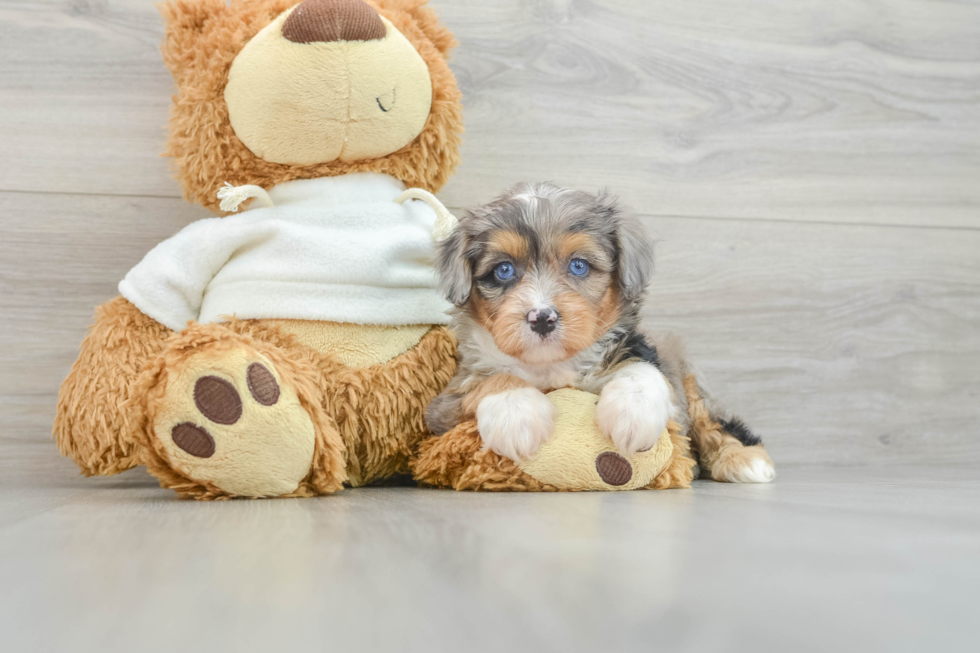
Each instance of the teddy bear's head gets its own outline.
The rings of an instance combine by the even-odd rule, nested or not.
[[[171,132],[166,154],[174,159],[177,176],[188,199],[217,209],[216,191],[227,181],[233,185],[254,184],[267,188],[285,181],[367,171],[386,172],[410,185],[437,191],[457,167],[462,120],[460,93],[445,58],[456,41],[422,0],[230,0],[170,0],[160,8],[167,21],[163,55],[178,87],[171,113]]]

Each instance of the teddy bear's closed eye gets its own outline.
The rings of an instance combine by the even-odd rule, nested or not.
[[[386,113],[392,109],[395,103],[396,97],[396,91],[394,87],[389,93],[382,94],[375,99],[381,111],[386,112]]]

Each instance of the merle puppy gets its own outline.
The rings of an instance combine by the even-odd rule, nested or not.
[[[728,482],[770,482],[775,476],[773,464],[760,441],[736,418],[726,418],[715,409],[700,420],[689,414],[685,383],[697,384],[676,336],[649,337],[639,331],[641,304],[652,272],[653,248],[638,222],[607,193],[591,194],[542,183],[522,184],[487,205],[470,210],[439,250],[440,288],[453,305],[452,324],[459,341],[460,364],[456,375],[429,407],[426,417],[430,430],[438,435],[475,416],[485,446],[516,461],[530,456],[553,434],[555,414],[545,392],[570,387],[598,394],[597,419],[599,427],[626,456],[653,447],[670,418],[677,421],[691,440],[703,474]]]

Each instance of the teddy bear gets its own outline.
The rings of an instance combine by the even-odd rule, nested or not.
[[[427,403],[444,387],[455,371],[455,341],[445,327],[447,303],[438,295],[431,261],[434,236],[451,227],[451,216],[433,196],[458,165],[462,126],[461,94],[446,59],[456,40],[421,0],[171,0],[160,6],[166,22],[163,57],[176,82],[166,151],[187,199],[226,215],[197,221],[153,249],[119,283],[120,296],[101,305],[60,392],[54,430],[58,446],[87,475],[111,475],[141,464],[179,495],[201,499],[319,495],[409,472],[409,461],[425,431],[423,416]]]

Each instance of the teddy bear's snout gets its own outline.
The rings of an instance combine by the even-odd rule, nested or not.
[[[361,0],[306,0],[295,8],[283,24],[282,34],[287,40],[297,43],[332,42],[341,41],[364,41],[382,39],[386,34],[386,27],[378,14],[371,7]]]

